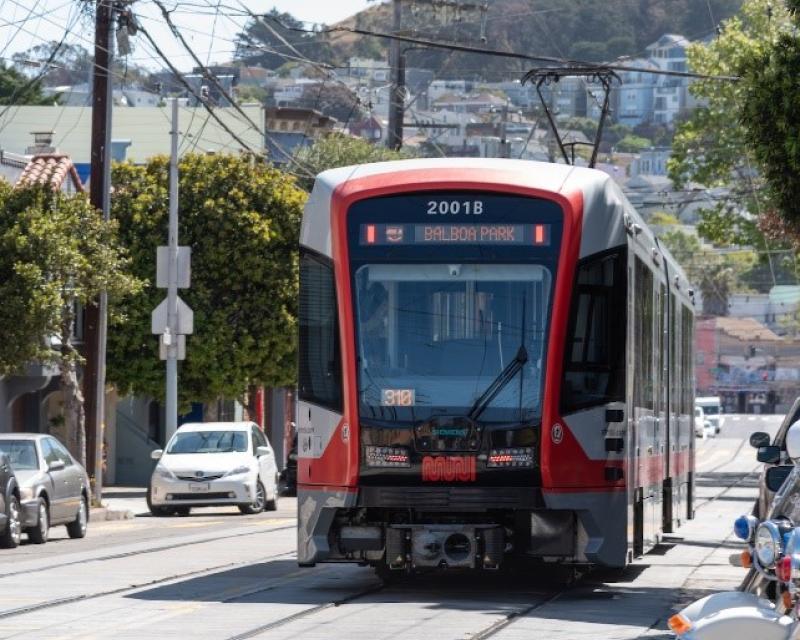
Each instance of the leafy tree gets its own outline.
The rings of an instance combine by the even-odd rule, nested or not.
[[[676,229],[663,234],[659,237],[675,258],[683,267],[690,281],[701,291],[703,298],[703,313],[707,315],[726,316],[728,312],[728,301],[731,293],[738,291],[746,291],[747,287],[743,283],[743,274],[753,268],[758,259],[753,251],[745,250],[723,254],[714,250],[704,249],[697,237]]]
[[[85,418],[81,388],[78,381],[77,367],[82,359],[72,340],[77,307],[95,299],[103,289],[108,291],[110,301],[119,301],[126,295],[135,293],[140,283],[127,272],[128,261],[118,242],[116,224],[104,222],[84,194],[66,195],[41,186],[12,190],[5,181],[0,181],[0,297],[3,301],[3,312],[0,316],[0,375],[7,375],[32,362],[59,365],[61,373],[61,386],[64,397],[64,418],[69,448],[82,464],[86,462],[85,439]]]
[[[680,224],[679,219],[674,214],[664,211],[655,211],[650,217],[648,221],[649,225],[664,226],[675,226]],[[686,236],[691,238],[694,236]]]
[[[288,13],[282,13],[274,8],[262,18],[252,19],[245,25],[244,31],[237,35],[235,58],[248,65],[260,66],[270,69],[277,69],[288,60],[297,56],[294,48],[310,59],[317,61],[331,62],[332,52],[328,43],[327,35],[323,33],[311,34],[293,30],[303,28],[304,24]]]
[[[240,85],[236,90],[238,102],[243,103],[252,103],[256,102],[261,103],[265,103],[268,95],[266,90],[262,87],[254,85]]]
[[[374,145],[360,138],[355,138],[333,135],[319,140],[309,147],[302,148],[294,155],[300,164],[308,168],[311,173],[316,174],[329,169],[363,163],[387,161],[413,157],[411,152],[404,150],[397,152],[380,145]],[[300,178],[297,183],[309,192],[313,186],[314,178]]]
[[[754,122],[754,104],[771,90],[759,85],[766,77],[760,70],[760,66],[767,66],[776,41],[792,27],[791,17],[783,5],[765,0],[745,0],[738,15],[724,22],[719,36],[706,44],[697,43],[690,46],[688,54],[691,70],[708,75],[740,76],[741,80],[735,82],[706,79],[694,82],[690,89],[701,105],[677,127],[669,167],[670,176],[679,188],[690,181],[710,187],[729,185],[731,195],[722,198],[713,206],[700,212],[699,234],[720,246],[750,246],[773,249],[789,248],[792,244],[792,229],[776,216],[777,192],[768,186],[773,180],[768,172],[757,173],[763,159],[758,154],[759,145],[752,136],[759,123]],[[760,254],[760,265],[752,269],[752,274],[777,271],[771,255],[765,252]],[[764,129],[774,126],[775,112],[761,114]],[[787,104],[786,112],[790,121],[792,106]],[[779,126],[786,126],[786,118]]]
[[[180,400],[184,408],[189,402],[241,397],[250,384],[281,386],[291,384],[295,377],[296,315],[298,276],[297,248],[301,211],[306,197],[291,177],[265,164],[253,163],[249,158],[229,155],[185,155],[179,165],[180,243],[192,247],[192,287],[179,293],[194,312],[194,335],[187,337],[187,358],[180,365]],[[158,340],[151,334],[150,315],[167,293],[155,287],[155,247],[166,244],[168,219],[168,159],[158,156],[144,165],[116,164],[113,169],[112,216],[119,221],[121,239],[131,252],[133,273],[147,283],[141,292],[116,308],[129,319],[123,331],[115,322],[109,326],[108,377],[124,394],[130,392],[164,398],[164,367],[158,356]]]
[[[741,117],[745,140],[751,148],[765,180],[767,192],[781,216],[793,224],[796,234],[800,232],[800,176],[798,172],[800,168],[800,115],[797,108],[800,98],[800,89],[796,81],[797,71],[800,67],[800,37],[797,32],[800,22],[800,1],[788,0],[790,19],[785,29],[776,29],[774,25],[769,24],[765,46],[754,49],[753,56],[743,61],[742,67],[748,90],[744,95]]]
[[[24,51],[15,53],[12,57],[15,67],[21,71],[33,61],[44,64],[55,53],[52,64],[45,69],[41,80],[45,86],[54,86],[80,84],[88,82],[92,72],[93,58],[87,49],[79,44],[60,43],[56,41],[51,41],[36,45]]]
[[[624,137],[618,142],[616,144],[616,149],[621,152],[636,153],[640,152],[648,148],[652,147],[652,143],[649,139],[631,134]]]
[[[53,98],[42,94],[42,85],[40,80],[31,80],[13,68],[5,66],[0,60],[0,105],[44,105],[53,103]]]

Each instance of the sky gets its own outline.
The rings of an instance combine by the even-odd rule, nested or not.
[[[173,19],[193,49],[206,64],[222,63],[230,60],[234,49],[232,41],[247,20],[241,5],[256,13],[265,13],[275,7],[309,23],[335,23],[369,6],[368,0],[162,0],[168,8],[175,9]],[[60,41],[68,24],[73,26],[65,42],[93,49],[93,25],[91,19],[78,15],[77,8],[84,3],[76,0],[0,0],[0,61],[9,62],[12,55],[46,41]],[[163,51],[180,70],[189,70],[193,65],[191,59],[166,26],[159,10],[152,0],[136,0],[133,6],[143,28],[147,30]],[[140,35],[133,39],[134,50],[128,61],[154,69],[163,67],[149,43]],[[221,7],[221,16],[215,18],[216,6]]]

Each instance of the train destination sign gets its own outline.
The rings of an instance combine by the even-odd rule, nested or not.
[[[378,245],[438,245],[459,244],[480,245],[484,244],[501,245],[527,245],[548,246],[550,242],[550,224],[475,224],[429,223],[427,224],[362,224],[360,230],[360,242],[361,246]]]

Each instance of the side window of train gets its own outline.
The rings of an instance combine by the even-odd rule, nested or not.
[[[341,357],[339,343],[339,328],[333,265],[330,259],[303,250],[300,257],[299,344],[299,367],[298,394],[300,399],[338,411],[342,409]]]
[[[655,373],[654,368],[655,298],[653,274],[644,262],[637,257],[635,260],[633,320],[634,324],[634,406],[646,409],[655,409],[654,391]]]
[[[625,251],[621,250],[588,259],[579,264],[573,294],[565,352],[561,402],[561,411],[565,414],[623,399],[625,382],[625,350],[626,266]]]

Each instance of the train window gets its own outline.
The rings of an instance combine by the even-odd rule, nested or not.
[[[634,320],[634,406],[641,408],[654,409],[654,369],[653,365],[654,353],[654,301],[655,303],[653,276],[649,268],[637,257],[635,261],[635,284],[633,312]]]
[[[307,251],[302,251],[300,263],[299,343],[299,399],[340,411],[342,407],[341,372],[338,319],[333,266],[330,260]]]
[[[578,266],[565,352],[561,407],[564,414],[623,399],[625,383],[625,315],[618,311],[626,309],[625,267],[622,251],[587,260]]]

